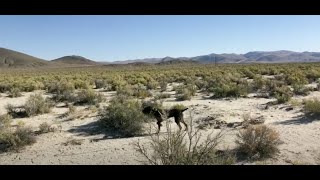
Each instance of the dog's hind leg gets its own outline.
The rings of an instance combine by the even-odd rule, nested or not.
[[[183,118],[181,120],[182,124],[183,123],[185,127],[185,131],[188,131],[188,127],[187,122],[186,124]]]

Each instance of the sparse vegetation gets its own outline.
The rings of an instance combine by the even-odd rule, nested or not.
[[[314,99],[312,100],[306,100],[302,103],[304,103],[304,112],[308,115],[320,115],[320,100],[318,99]]]
[[[0,132],[0,150],[1,152],[12,151],[18,151],[22,149],[24,147],[28,145],[30,145],[36,142],[36,139],[32,130],[28,127],[16,127],[18,128],[14,131],[13,131],[10,129],[5,129],[1,131]]]
[[[31,95],[27,100],[24,106],[25,111],[28,116],[32,116],[40,114],[48,113],[50,112],[53,105],[50,101],[49,99],[44,99],[41,94],[33,94],[35,95]]]
[[[13,89],[10,89],[9,93],[9,97],[12,97],[13,98],[22,96],[20,89],[16,88],[11,88]]]
[[[231,153],[225,153],[219,154],[217,150],[217,146],[220,142],[222,137],[222,132],[215,135],[210,134],[204,142],[200,142],[202,135],[199,130],[194,130],[192,127],[186,132],[179,131],[175,132],[172,131],[170,126],[167,122],[167,133],[162,137],[159,135],[150,135],[151,139],[147,147],[138,142],[135,145],[136,150],[145,157],[146,161],[143,163],[154,165],[202,165],[233,164],[235,161],[235,156]],[[192,119],[191,122],[192,125]]]
[[[243,153],[250,158],[254,157],[254,156],[258,158],[266,158],[271,157],[278,153],[279,151],[278,146],[281,142],[279,138],[279,134],[273,129],[264,125],[258,125],[256,126],[250,126],[246,129],[245,130],[241,130],[237,136],[238,138],[236,142],[238,145],[239,151]]]
[[[77,93],[76,100],[76,104],[80,104],[95,105],[104,101],[104,98],[102,94],[94,92],[95,91],[91,89],[87,89],[85,90],[81,90],[81,91]]]
[[[42,134],[51,132],[55,132],[57,129],[46,122],[42,123],[39,125],[39,133]]]
[[[110,101],[110,105],[106,107],[99,113],[100,115],[100,121],[102,125],[103,126],[109,129],[115,130],[117,132],[122,135],[127,136],[132,136],[140,134],[143,132],[143,122],[146,122],[147,120],[146,116],[142,113],[141,107],[141,103],[137,101],[131,100],[125,100],[121,101],[116,97]]]

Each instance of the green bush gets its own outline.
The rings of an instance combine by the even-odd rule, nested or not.
[[[159,83],[161,92],[163,92],[167,90],[167,83],[168,82],[162,81]]]
[[[75,88],[73,83],[66,81],[54,81],[56,82],[52,82],[46,85],[47,91],[47,92],[51,93],[62,94],[66,92],[73,92]]]
[[[116,97],[110,101],[110,105],[106,107],[99,113],[100,117],[100,121],[103,126],[109,129],[115,130],[115,131],[124,136],[132,136],[140,134],[143,132],[143,123],[147,120],[146,116],[142,113],[141,105],[142,104],[137,101],[129,100],[120,100]]]
[[[182,89],[178,91],[180,93],[176,95],[176,100],[181,101],[187,100],[191,100],[192,94],[189,89]]]

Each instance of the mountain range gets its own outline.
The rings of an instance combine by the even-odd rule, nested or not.
[[[144,65],[153,64],[162,65],[184,63],[196,63],[200,64],[221,63],[281,63],[304,62],[320,62],[320,52],[297,52],[284,50],[276,51],[254,51],[243,54],[228,53],[218,54],[213,53],[211,54],[192,57],[181,57],[175,58],[171,57],[157,58],[150,58],[129,60],[109,62],[97,61],[91,60],[81,56],[76,55],[66,56],[52,60],[46,60],[33,56],[12,50],[0,48],[0,68],[19,67],[32,67],[61,66],[94,66],[119,64],[140,65]]]

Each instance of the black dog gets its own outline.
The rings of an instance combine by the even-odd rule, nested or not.
[[[165,120],[163,119],[174,117],[174,119],[180,130],[182,129],[180,122],[183,123],[186,128],[187,131],[188,127],[184,120],[183,116],[183,112],[189,108],[182,109],[178,109],[174,108],[169,110],[163,110],[151,107],[152,106],[148,106],[144,108],[142,112],[147,115],[151,115],[156,118],[158,127],[158,134],[160,131],[160,129],[162,125],[161,123]]]

